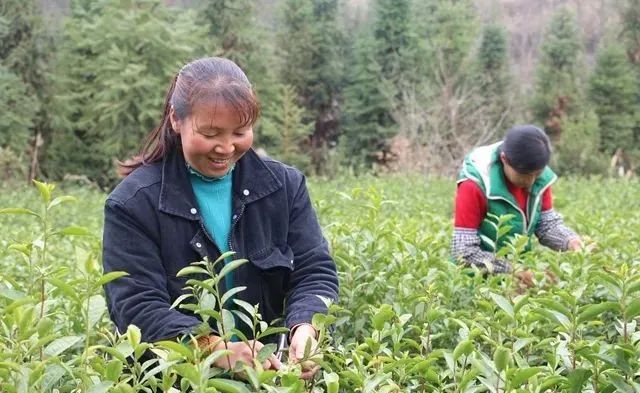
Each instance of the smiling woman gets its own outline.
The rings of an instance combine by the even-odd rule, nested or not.
[[[130,323],[139,326],[144,341],[156,341],[193,333],[200,321],[194,314],[169,307],[183,294],[186,278],[176,274],[191,263],[207,259],[214,262],[226,251],[234,251],[234,259],[248,259],[250,263],[242,265],[226,276],[222,288],[230,294],[224,306],[232,306],[234,299],[258,306],[264,321],[271,323],[282,317],[290,332],[289,358],[294,361],[302,359],[306,345],[316,346],[317,333],[311,323],[314,313],[327,313],[327,306],[320,298],[336,299],[338,291],[337,273],[308,194],[304,176],[296,169],[269,158],[261,158],[252,150],[253,126],[260,113],[258,101],[244,72],[232,61],[221,58],[204,58],[185,65],[174,78],[166,98],[163,117],[158,127],[150,133],[140,154],[120,165],[120,172],[125,178],[108,197],[105,208],[103,259],[105,272],[126,271],[129,275],[105,285],[110,315],[120,331],[125,331]],[[240,328],[249,342],[227,342],[216,333],[197,339],[206,349],[225,347],[232,355],[216,362],[217,367],[232,369],[238,360],[254,365],[253,360],[266,342],[253,341],[252,331]],[[277,369],[281,364],[273,354],[262,366]],[[318,369],[312,365],[302,364],[307,370],[303,377],[310,378]]]
[[[246,124],[233,107],[227,103],[215,103],[209,104],[199,104],[186,119],[182,120],[178,118],[174,109],[169,110],[172,128],[180,135],[183,153],[187,162],[196,170],[205,176],[214,177],[224,176],[251,147],[253,140],[253,133],[252,124]]]

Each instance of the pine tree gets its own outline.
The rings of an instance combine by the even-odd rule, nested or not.
[[[4,101],[8,112],[1,115],[6,118],[0,122],[0,134],[11,133],[11,143],[8,139],[3,142],[9,145],[20,157],[28,157],[27,161],[21,164],[29,167],[28,175],[30,179],[41,175],[39,169],[44,141],[49,139],[51,132],[51,84],[49,74],[49,64],[54,53],[53,39],[46,30],[41,17],[38,2],[34,0],[4,0],[0,9],[0,64],[1,68],[0,87],[4,96],[0,101]]]
[[[286,84],[281,86],[272,106],[273,110],[271,116],[262,120],[262,132],[260,136],[260,145],[265,147],[269,155],[288,164],[295,166],[302,170],[309,170],[310,160],[309,156],[303,153],[301,146],[307,141],[313,129],[313,124],[304,124],[305,112],[304,108],[297,105],[297,95],[295,89],[291,86]]]
[[[585,173],[600,172],[605,159],[599,152],[600,138],[597,114],[590,108],[585,96],[584,87],[580,75],[584,67],[582,60],[582,47],[575,16],[568,9],[561,9],[553,15],[542,45],[540,62],[537,70],[532,110],[536,122],[544,126],[555,147],[555,152],[552,158],[554,167],[561,173]]]
[[[390,81],[398,88],[404,75],[408,70],[408,65],[407,53],[411,40],[410,20],[411,0],[376,0],[374,4],[375,18],[373,29],[376,43],[376,59],[381,69],[381,76]]]
[[[509,115],[510,107],[510,79],[508,59],[508,44],[506,31],[501,26],[495,25],[489,25],[484,28],[477,58],[477,64],[480,83],[480,90],[482,94],[480,105],[484,106],[487,110],[487,114],[490,118],[489,121],[501,128],[510,123],[512,116]]]
[[[309,117],[304,119],[303,123],[314,123],[314,128],[308,143],[314,173],[323,173],[327,165],[328,150],[331,143],[337,139],[339,130],[338,94],[342,78],[342,66],[340,59],[343,38],[337,19],[337,0],[286,0],[281,7],[282,29],[279,33],[279,44],[281,63],[281,79],[295,88],[298,96],[298,104],[304,108]]]
[[[621,36],[626,48],[628,58],[632,65],[633,71],[636,79],[635,83],[637,91],[636,102],[636,108],[640,107],[640,0],[626,0],[617,3],[621,5],[619,11],[622,21],[622,32]],[[636,110],[636,116],[634,120],[634,149],[637,151],[634,155],[636,160],[640,160],[640,110]]]
[[[590,81],[589,98],[599,119],[601,143],[600,148],[611,156],[619,147],[628,150],[634,145],[633,130],[638,109],[636,102],[638,91],[636,82],[631,65],[627,60],[625,49],[620,45],[613,43],[604,44],[598,54],[596,67]]]
[[[58,128],[51,145],[49,171],[59,176],[68,173],[82,173],[102,185],[108,185],[115,180],[114,161],[124,159],[138,151],[142,138],[160,121],[164,96],[172,78],[183,64],[195,56],[194,50],[204,37],[204,28],[194,23],[195,13],[170,10],[158,0],[133,1],[129,0],[107,0],[93,4],[90,9],[78,8],[67,23],[56,78],[59,82],[59,95],[57,117]]]
[[[353,54],[349,64],[347,78],[347,86],[344,91],[343,120],[343,131],[339,142],[347,164],[353,167],[357,167],[362,165],[369,166],[375,161],[374,153],[383,150],[387,141],[395,132],[392,119],[390,113],[393,100],[393,87],[389,81],[385,81],[382,76],[382,68],[377,61],[376,43],[366,26],[357,37]]]
[[[560,9],[553,16],[543,42],[536,77],[534,97],[532,104],[533,115],[536,121],[543,126],[554,142],[558,141],[562,133],[562,122],[566,116],[570,116],[581,109],[583,97],[579,75],[584,66],[581,61],[582,49],[577,24],[574,16],[568,9]]]
[[[425,113],[421,115],[422,119],[413,125],[414,130],[404,131],[410,135],[417,135],[419,139],[413,143],[421,143],[431,152],[429,165],[438,170],[448,167],[452,167],[451,162],[458,162],[470,148],[491,138],[494,126],[486,113],[488,109],[483,106],[482,80],[478,70],[475,47],[478,23],[472,2],[468,0],[428,0],[420,3],[415,12],[415,24],[417,33],[421,38],[420,52],[425,64],[424,74],[428,76],[412,99],[415,103],[407,102],[403,108],[422,107]]]
[[[4,108],[0,120],[0,181],[5,182],[11,179],[24,178],[28,175],[28,164],[27,149],[38,110],[38,99],[28,94],[28,86],[15,74],[6,67],[0,64],[0,108]]]
[[[623,22],[622,31],[622,37],[625,44],[629,60],[637,67],[636,69],[640,74],[640,0],[626,0],[618,3],[621,4],[620,11],[620,15]]]

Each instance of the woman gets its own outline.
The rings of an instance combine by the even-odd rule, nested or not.
[[[583,246],[580,237],[565,225],[561,217],[553,208],[551,186],[558,178],[547,165],[551,154],[550,142],[546,134],[540,129],[531,125],[515,126],[508,131],[503,141],[474,149],[465,159],[459,176],[455,204],[455,217],[452,253],[454,258],[494,273],[504,273],[512,270],[508,262],[496,258],[495,253],[516,234],[535,235],[543,245],[556,250],[579,250]],[[493,217],[506,214],[511,214],[515,217],[508,223],[511,227],[508,233],[498,239]]]
[[[290,360],[300,359],[309,340],[314,346],[317,333],[310,323],[314,313],[325,313],[327,309],[320,296],[336,300],[338,291],[336,269],[309,198],[304,177],[298,170],[274,160],[260,157],[252,150],[253,126],[260,113],[257,98],[246,76],[236,64],[224,58],[203,58],[185,65],[173,79],[164,104],[164,113],[159,126],[148,136],[141,154],[119,167],[124,179],[108,197],[105,208],[103,259],[104,271],[127,271],[129,275],[107,284],[105,288],[110,315],[121,332],[131,323],[141,328],[143,340],[152,342],[188,334],[201,322],[195,315],[169,307],[182,294],[186,279],[175,274],[191,263],[205,259],[215,260],[225,251],[235,251],[234,259],[247,258],[250,262],[234,270],[223,284],[226,289],[242,286],[247,288],[234,296],[253,305],[258,304],[263,321],[271,322],[284,315],[284,325],[290,329]],[[232,342],[225,343],[215,334],[197,339],[202,346],[214,349],[228,348],[233,354],[215,361],[218,367],[232,369],[238,360],[253,366],[254,343]],[[264,364],[264,368],[278,368],[281,362],[272,355]],[[310,378],[317,369],[309,366],[302,378]],[[256,352],[265,344],[256,342]]]

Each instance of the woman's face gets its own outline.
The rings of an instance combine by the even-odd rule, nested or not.
[[[223,177],[252,145],[253,141],[253,130],[251,124],[243,126],[241,118],[233,108],[224,103],[214,103],[207,105],[196,105],[189,116],[182,120],[178,119],[172,107],[170,114],[170,118],[173,129],[180,135],[184,157],[189,165],[205,176],[210,177]]]
[[[517,187],[529,189],[532,186],[543,171],[543,169],[538,170],[530,173],[521,173],[515,170],[509,163],[504,153],[500,153],[500,158],[503,164],[504,172],[505,176],[511,183]]]

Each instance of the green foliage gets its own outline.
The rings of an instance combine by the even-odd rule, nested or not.
[[[376,56],[377,62],[380,66],[381,77],[392,82],[395,87],[399,89],[399,84],[404,75],[407,70],[406,52],[409,48],[410,40],[410,21],[411,1],[407,0],[394,1],[390,0],[376,0],[374,4],[375,12],[375,21],[373,25],[373,33],[376,44]]]
[[[453,85],[448,88],[452,89],[464,82],[464,78],[470,71],[472,46],[476,38],[477,30],[477,17],[473,11],[472,3],[468,0],[460,1],[447,0],[443,1],[425,1],[417,13],[423,19],[418,22],[421,36],[425,38],[424,59],[429,65],[430,74],[435,75],[435,80],[438,85]]]
[[[552,155],[553,167],[560,174],[581,174],[585,173],[602,174],[607,174],[608,156],[600,151],[600,130],[605,129],[599,126],[597,115],[592,111],[575,115],[568,119],[564,119],[562,125],[563,132],[562,137]]]
[[[39,148],[51,135],[51,117],[49,112],[51,107],[51,90],[50,71],[54,50],[53,39],[47,31],[40,14],[40,4],[33,0],[6,0],[0,6],[0,89],[4,92],[0,97],[0,107],[7,108],[0,121],[0,146],[11,148],[17,155],[16,167],[27,167],[30,160],[36,164],[32,169],[38,171],[37,165],[42,154]],[[34,172],[29,176],[36,176]]]
[[[161,121],[163,95],[180,66],[196,56],[195,49],[203,38],[205,27],[192,23],[195,16],[192,12],[175,12],[155,0],[136,2],[125,0],[103,0],[92,5],[89,11],[75,13],[68,21],[61,46],[59,64],[56,74],[60,94],[57,98],[58,109],[56,118],[58,126],[53,138],[49,154],[48,171],[59,177],[67,173],[75,174],[83,173],[103,185],[111,183],[115,178],[114,160],[123,160],[137,152],[143,137]]]
[[[540,61],[537,69],[534,96],[532,102],[532,107],[534,118],[538,123],[543,125],[553,141],[561,137],[562,130],[561,124],[566,116],[570,116],[582,110],[583,99],[580,81],[580,71],[583,67],[582,62],[582,47],[575,17],[568,9],[564,8],[555,12],[550,22],[542,44]]]
[[[298,104],[304,108],[309,118],[302,119],[304,123],[314,123],[314,128],[309,141],[308,149],[314,173],[323,173],[327,165],[329,144],[338,137],[339,118],[337,98],[342,77],[342,65],[340,59],[343,36],[337,17],[338,5],[337,0],[286,0],[281,3],[280,13],[282,26],[278,36],[281,80],[292,86],[297,93]]]
[[[637,93],[636,100],[636,108],[640,105],[640,0],[627,0],[619,2],[620,8],[620,16],[623,21],[622,32],[627,53],[629,60],[633,66],[636,78],[636,89]],[[640,110],[636,109],[636,124],[634,131],[634,139],[636,147],[640,138]],[[636,160],[640,155],[636,152]]]
[[[543,125],[559,149],[565,125],[578,123],[592,116],[584,98],[583,75],[587,75],[577,24],[569,11],[561,10],[552,18],[541,49],[530,113],[518,98],[529,85],[511,83],[507,56],[515,53],[497,16],[480,32],[480,8],[471,0],[453,0],[341,2],[337,0],[286,0],[274,1],[228,0],[177,1],[145,0],[76,0],[52,2],[4,0],[0,8],[0,100],[5,115],[0,119],[1,177],[83,177],[106,188],[115,182],[114,161],[127,159],[139,149],[142,137],[160,121],[162,99],[171,79],[182,64],[197,57],[224,56],[236,61],[249,77],[261,101],[263,121],[256,123],[256,144],[313,174],[359,170],[429,171],[447,175],[471,147],[494,141],[517,119]],[[636,146],[640,138],[640,99],[639,0],[616,0],[621,24],[613,29],[631,64],[630,70],[621,64],[619,49],[616,62],[599,68],[589,90],[589,102],[600,119],[602,150],[608,153],[624,144],[633,167],[640,155]],[[283,121],[283,108],[301,108],[297,137],[308,133],[308,138],[288,144],[282,156],[279,139],[289,140],[293,134],[275,136]],[[637,86],[635,102],[617,114],[612,109],[633,85]],[[634,84],[624,82],[625,94],[610,96],[613,80],[629,80],[628,73],[636,75]],[[295,100],[285,105],[291,98],[285,85],[294,88]],[[51,7],[59,11],[48,20]],[[631,143],[628,123],[633,122]]]
[[[622,30],[622,35],[629,59],[635,66],[640,65],[640,0],[623,0],[617,3],[619,11],[619,14],[623,23]]]
[[[36,189],[14,189],[0,195],[0,266],[7,267],[0,278],[0,387],[7,392],[90,391],[124,392],[149,391],[173,393],[190,391],[313,392],[487,391],[491,392],[596,391],[634,391],[639,363],[640,274],[637,233],[640,229],[638,184],[624,180],[564,179],[554,186],[555,206],[564,213],[570,226],[599,243],[595,252],[557,253],[538,247],[529,253],[521,253],[515,241],[509,255],[517,269],[530,268],[534,273],[534,286],[522,292],[512,275],[486,276],[449,262],[451,201],[455,185],[449,180],[368,176],[310,182],[313,199],[338,267],[341,283],[340,300],[328,316],[316,315],[312,323],[320,330],[320,354],[309,350],[306,356],[324,365],[315,382],[302,383],[299,364],[287,364],[279,372],[242,366],[246,379],[225,379],[213,363],[228,351],[202,351],[193,340],[141,343],[141,332],[134,326],[116,335],[106,313],[101,285],[124,273],[101,274],[99,261],[101,217],[105,194],[94,190],[72,189],[76,197],[60,196],[50,184],[36,183]],[[220,293],[215,285],[244,260],[223,266],[223,260],[196,262],[179,273],[189,277],[187,294],[174,307],[188,308],[226,334],[264,334],[281,332],[261,322],[255,306],[239,302],[230,313],[211,306],[224,303],[242,288]],[[156,356],[151,360],[142,356],[147,350]],[[86,229],[74,225],[79,216]],[[274,349],[269,347],[260,356]]]
[[[511,79],[509,70],[507,34],[504,28],[495,24],[485,26],[483,30],[481,43],[478,50],[477,61],[478,72],[481,80],[479,88],[483,96],[482,105],[488,107],[491,118],[490,122],[497,125],[510,124],[513,116],[509,116],[509,112],[511,104],[510,100],[513,96],[510,85]]]
[[[34,120],[38,111],[38,102],[36,98],[28,94],[28,88],[17,75],[10,71],[7,67],[0,65],[0,89],[3,93],[0,97],[0,107],[5,108],[2,117],[0,117],[0,147],[5,148],[10,148],[20,151],[24,151],[30,138]]]
[[[601,141],[600,146],[601,150],[612,156],[618,147],[627,150],[634,145],[634,134],[633,129],[638,126],[638,113],[637,98],[640,94],[632,68],[621,45],[611,43],[603,46],[598,55],[596,67],[590,81],[589,98],[592,103],[599,120]]]
[[[392,108],[394,88],[391,83],[383,78],[381,67],[377,61],[375,40],[370,35],[369,30],[365,27],[357,37],[347,74],[348,83],[343,95],[343,130],[339,143],[340,148],[345,152],[346,163],[351,166],[357,166],[363,164],[370,164],[375,161],[373,153],[384,148],[388,139],[395,134],[394,123],[390,113]]]
[[[264,147],[269,155],[279,160],[303,170],[309,169],[310,162],[309,157],[302,152],[302,147],[303,143],[307,142],[312,130],[312,125],[302,122],[306,118],[304,109],[297,105],[297,95],[293,87],[289,85],[282,85],[278,93],[274,98],[276,101],[271,103],[272,112],[269,117],[263,119],[262,126],[262,131],[259,136],[259,145]]]
[[[598,76],[593,79],[590,99],[596,106],[595,111],[590,107],[583,90],[581,73],[582,65],[582,48],[578,31],[574,16],[566,9],[561,9],[552,18],[542,46],[542,55],[536,76],[536,83],[532,107],[535,119],[542,124],[554,143],[557,152],[553,158],[560,173],[606,173],[606,157],[600,153],[605,147],[604,133],[616,132],[610,128],[611,120],[605,119],[601,125],[597,116],[601,114],[607,116],[607,108],[602,103],[608,99],[604,94],[612,94],[611,87],[604,87],[608,83],[616,83],[611,80],[603,83],[603,69],[597,70]],[[597,89],[593,83],[599,84]]]

